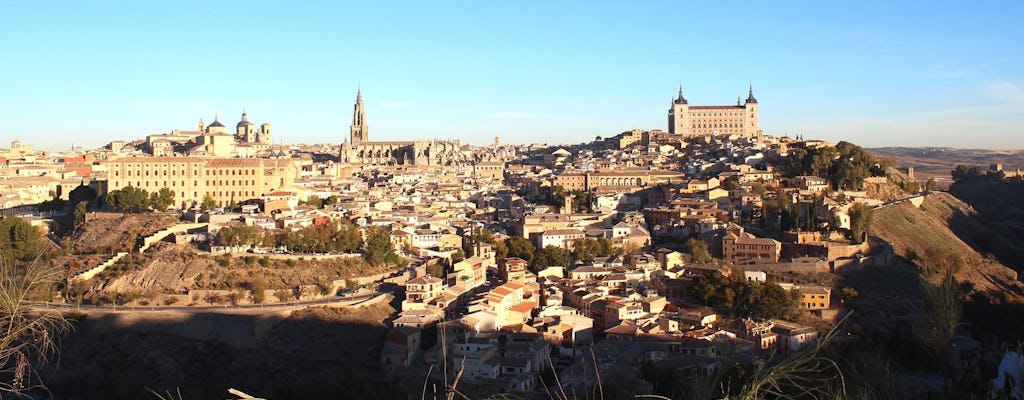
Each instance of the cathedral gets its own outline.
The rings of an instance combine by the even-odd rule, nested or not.
[[[349,138],[344,141],[340,148],[339,160],[344,163],[367,165],[397,165],[420,166],[466,165],[474,162],[472,152],[467,150],[460,140],[376,141],[369,141],[369,128],[366,118],[366,113],[360,89],[357,93],[357,98],[354,106]]]
[[[682,88],[680,85],[678,96],[674,99],[668,112],[668,125],[669,133],[686,137],[718,135],[736,135],[744,137],[754,137],[760,134],[758,103],[752,92],[752,85],[748,91],[748,97],[742,105],[738,96],[736,106],[730,105],[709,105],[705,106],[689,105],[683,94]]]

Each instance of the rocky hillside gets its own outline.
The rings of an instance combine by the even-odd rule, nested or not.
[[[978,247],[965,232],[988,229],[976,219],[977,212],[968,204],[947,193],[935,192],[926,196],[924,203],[918,208],[906,202],[880,208],[875,211],[871,229],[871,233],[893,244],[896,254],[909,260],[923,268],[950,268],[954,273],[954,277],[973,292],[980,293],[994,300],[1017,302],[1024,302],[1024,286],[1017,279],[1017,271],[1002,264],[993,257],[979,252]]]
[[[139,239],[179,223],[178,218],[175,214],[151,213],[127,214],[101,213],[94,213],[86,216],[86,222],[76,229],[70,237],[71,250],[77,254],[110,253],[121,251],[134,247]]]

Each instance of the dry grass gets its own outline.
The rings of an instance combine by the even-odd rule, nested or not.
[[[0,259],[0,332],[0,376],[9,377],[10,381],[0,381],[0,392],[20,394],[27,390],[45,389],[38,377],[36,367],[45,363],[49,356],[58,352],[58,339],[72,327],[70,323],[61,312],[33,309],[28,304],[34,297],[44,295],[61,280],[63,274],[61,270],[50,266],[38,259],[26,265],[19,265]]]

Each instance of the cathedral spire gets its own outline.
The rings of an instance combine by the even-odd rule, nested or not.
[[[350,130],[350,136],[352,145],[356,145],[368,140],[368,127],[366,123],[365,106],[364,106],[361,94],[361,86],[357,91],[357,97],[356,102],[354,105],[352,123]]]
[[[757,103],[757,101],[752,92],[752,84],[751,84],[748,89],[748,97],[746,100],[747,103]]]

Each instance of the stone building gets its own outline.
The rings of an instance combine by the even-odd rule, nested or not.
[[[290,159],[192,157],[126,157],[107,161],[108,179],[108,190],[112,191],[131,186],[137,187],[152,193],[166,187],[175,192],[175,205],[184,208],[199,204],[209,194],[219,207],[252,199],[258,199],[266,193],[293,185],[298,172]]]
[[[342,143],[339,157],[340,161],[346,163],[368,165],[410,165],[421,166],[444,165],[470,165],[474,161],[472,152],[464,149],[460,140],[374,141],[369,141],[369,128],[366,117],[365,106],[359,89],[354,106],[349,138]]]
[[[669,133],[685,137],[706,136],[723,134],[728,135],[737,135],[745,137],[754,137],[760,135],[758,102],[753,95],[751,85],[745,103],[741,104],[739,97],[735,106],[729,105],[691,106],[683,96],[682,87],[680,87],[677,98],[672,101],[671,107],[668,111],[668,125]]]

